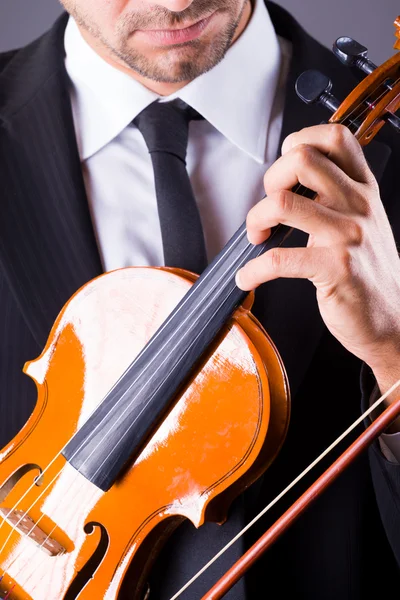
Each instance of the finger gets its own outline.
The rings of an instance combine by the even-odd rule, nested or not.
[[[308,279],[314,282],[322,280],[327,277],[327,271],[333,268],[332,254],[329,248],[324,247],[320,248],[275,248],[269,251],[257,258],[250,261],[236,273],[236,285],[244,291],[249,291],[254,289],[263,283],[279,278],[297,278]]]
[[[335,123],[306,128],[291,134],[284,141],[282,147],[282,153],[283,155],[297,146],[303,144],[314,146],[318,150],[332,161],[353,180],[362,183],[371,183],[375,178],[370,170],[361,147],[359,143],[351,132],[345,126]]]
[[[321,205],[307,198],[298,195],[288,190],[280,190],[263,199],[249,211],[246,222],[247,236],[250,243],[257,245],[264,241],[268,236],[271,228],[279,224],[283,224],[303,231],[318,238],[319,244],[337,243],[345,238],[348,243],[355,243],[359,240],[353,238],[361,235],[355,220],[343,214]]]
[[[365,189],[354,181],[336,165],[314,147],[307,145],[298,145],[276,161],[264,175],[264,185],[267,196],[281,189],[292,190],[299,183],[316,192],[319,197],[318,201],[326,206],[342,212],[364,212],[365,206]]]

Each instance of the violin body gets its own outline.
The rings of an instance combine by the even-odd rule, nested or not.
[[[127,268],[106,274],[85,285],[65,306],[54,325],[46,346],[38,359],[25,365],[24,370],[36,383],[39,396],[35,409],[25,426],[0,454],[0,595],[10,600],[135,599],[143,599],[151,565],[167,537],[186,517],[198,528],[206,519],[223,524],[231,501],[261,475],[276,455],[285,437],[289,416],[288,386],[283,364],[268,336],[250,312],[251,295],[234,314],[187,385],[179,394],[163,420],[115,483],[106,491],[99,488],[71,465],[61,453],[66,445],[193,284],[195,275],[177,269]]]

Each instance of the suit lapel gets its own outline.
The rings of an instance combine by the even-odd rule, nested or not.
[[[257,290],[253,312],[264,325],[274,341],[281,355],[288,374],[292,395],[295,395],[304,377],[316,350],[325,326],[319,313],[314,286],[308,280],[281,279],[262,286]],[[333,84],[333,90],[339,99],[344,99],[355,86],[356,82],[350,70],[343,67],[332,53],[328,51],[306,33],[288,13],[274,3],[266,2],[267,6],[277,34],[291,41],[293,51],[286,89],[283,123],[279,151],[283,141],[290,133],[329,120],[329,113],[318,106],[307,106],[296,96],[295,85],[298,76],[304,71],[312,68],[319,70],[331,77]],[[376,176],[380,179],[390,155],[390,149],[385,144],[374,142],[367,147],[367,158]],[[300,231],[294,231],[286,243],[287,247],[304,247],[307,242],[307,235]]]
[[[24,316],[37,342],[42,346],[59,311],[72,294],[87,281],[101,273],[101,266],[87,203],[75,137],[64,62],[63,33],[67,19],[64,15],[48,34],[16,54],[1,75],[0,88],[8,91],[6,100],[0,103],[0,179],[1,201],[0,238],[0,263]]]

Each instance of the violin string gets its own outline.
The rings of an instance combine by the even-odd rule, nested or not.
[[[20,522],[32,508],[39,499],[48,488],[62,472],[62,468],[60,471],[45,489],[39,496],[33,504],[25,513],[18,522],[14,526],[3,547],[0,551],[0,556],[2,552],[9,539],[13,532]],[[32,484],[30,487],[21,498],[17,502],[14,508],[12,508],[9,512],[7,516],[17,507],[19,503],[34,486],[36,484]],[[169,320],[168,317],[167,319],[161,327],[156,333],[154,337],[153,337],[151,341],[154,341],[155,339],[167,325]],[[65,446],[64,447],[59,453],[51,462],[42,473],[42,477],[45,472],[55,460],[59,457],[63,450],[64,450]],[[356,107],[354,110],[341,121],[342,123],[345,119],[349,119],[352,114],[356,111]],[[301,187],[302,187],[300,183],[294,188],[294,193]],[[371,108],[367,107],[365,109],[360,115],[361,116]],[[225,250],[225,255],[230,249],[229,244],[228,244]],[[245,252],[248,247],[242,251],[241,255],[239,255],[239,260]],[[6,520],[6,518],[3,518],[3,522],[0,525],[0,529]],[[249,255],[252,249],[252,247],[250,247],[249,251],[247,254]],[[246,233],[245,229],[241,235],[243,236]],[[208,295],[210,295],[214,288],[212,288]],[[376,102],[381,98],[379,97],[374,101]],[[214,271],[213,270],[211,270],[208,275],[212,275],[210,274]],[[223,256],[221,256],[219,262],[223,259]],[[214,266],[214,269],[217,267],[218,263]],[[238,262],[238,259],[236,257],[235,262]],[[400,79],[400,78],[395,82],[396,84]],[[96,446],[96,448],[94,449],[96,449],[101,442]],[[233,268],[231,264],[229,268]],[[381,97],[384,95],[384,91],[381,96]],[[170,340],[168,340],[167,343],[170,343]],[[131,424],[132,427],[135,421]],[[130,386],[127,391],[129,391],[129,390],[131,386]],[[131,403],[134,402],[134,398]],[[116,404],[118,404],[119,400],[118,400]],[[80,447],[79,447],[77,451],[79,451]],[[79,471],[78,469],[77,473],[78,475]],[[97,407],[96,407],[93,412],[95,411]],[[127,392],[124,392],[124,396],[125,394]],[[38,524],[36,523],[35,527]],[[239,242],[240,238],[238,238]],[[54,531],[54,527],[52,531]],[[30,531],[29,533],[26,535],[29,535]],[[365,102],[366,100],[362,101]],[[207,275],[205,278],[206,279]]]
[[[57,527],[57,525],[55,525],[48,535],[43,541],[41,545],[37,548],[40,549],[44,545],[51,536]],[[36,526],[37,527],[44,515],[42,515],[35,523],[30,530],[25,535],[27,538]],[[16,560],[20,560],[23,552],[23,549],[19,554],[19,555],[15,557],[10,566],[9,564],[6,570],[9,570],[12,565]],[[198,337],[199,337],[203,334],[204,330],[207,326],[207,321],[201,330],[197,334],[196,338],[191,342],[194,343]],[[23,569],[23,565],[21,564],[18,574]],[[205,306],[203,312],[207,311],[208,306]],[[233,288],[228,296],[235,292]],[[33,573],[27,577],[29,581]],[[185,351],[189,353],[190,347]],[[249,248],[249,252],[253,249]],[[86,460],[87,460],[91,457],[89,456]],[[132,427],[133,423],[129,426]],[[102,463],[99,468],[101,469]],[[93,475],[94,477],[97,472]],[[82,466],[85,464],[84,462]]]
[[[40,545],[37,545],[37,549],[41,549],[46,543],[56,529],[57,527],[57,523],[52,529],[47,536]],[[39,518],[28,532],[26,532],[25,537],[28,537],[35,527],[37,527],[44,516],[42,514],[40,518]],[[14,564],[17,559],[20,560],[22,556],[23,550],[22,550],[19,555],[14,558],[11,564],[7,565],[7,570],[11,568],[12,564]],[[193,341],[195,344],[196,339],[202,335],[204,331],[207,326],[206,322],[200,332],[198,332],[196,337]],[[96,473],[102,467],[104,460],[98,468],[92,477],[95,477]],[[16,576],[22,571],[23,567],[22,564]],[[34,571],[28,576],[28,581],[33,575]],[[90,457],[90,454],[82,465],[83,467],[85,463]],[[126,435],[133,424],[132,422],[127,432],[123,435]],[[190,347],[186,350],[185,354],[190,351]],[[228,297],[234,292],[234,288],[228,296]],[[36,570],[38,566],[34,566],[34,570]],[[68,499],[64,498],[62,499],[65,501]],[[24,583],[26,586],[27,580]],[[122,437],[119,441],[120,441],[124,438]]]
[[[214,288],[218,287],[221,280],[225,276],[227,271],[233,267],[235,263],[239,262],[243,257],[244,253],[246,255],[243,260],[246,260],[253,250],[253,246],[249,244],[242,250],[238,257],[236,257],[234,262],[226,269],[226,272],[221,275],[219,280],[215,283],[213,288],[209,291],[207,296],[204,298],[210,297],[212,292]],[[60,471],[46,487],[35,501],[20,518],[14,526],[11,531],[4,545],[0,552],[0,556],[4,547],[7,543],[13,532],[24,517],[33,507],[39,500],[42,495],[47,491],[48,487],[52,485],[56,478],[62,473],[62,468]],[[44,513],[34,524],[30,530],[24,534],[24,537],[28,537],[35,527],[39,524],[41,520],[44,516]],[[80,472],[80,470],[86,463],[96,449],[97,449],[101,442],[99,442],[92,451],[90,455],[86,459],[77,471],[77,477]],[[196,340],[204,331],[208,324],[207,321],[201,330],[194,339],[192,345]],[[202,306],[204,314],[206,312],[212,300],[208,305]],[[13,559],[12,564],[18,559],[22,558],[21,557],[22,550],[20,554]],[[135,420],[131,423],[129,429],[133,426],[136,420],[140,415],[142,413],[139,413]],[[48,537],[52,535],[57,526],[54,526],[50,533]],[[295,191],[301,188],[301,184],[295,185]],[[121,414],[115,424],[116,425],[122,417],[124,413]],[[227,298],[236,290],[233,288]],[[155,390],[150,398],[150,402],[152,397],[156,392],[158,390]],[[94,477],[103,463],[98,468],[93,476]],[[190,350],[190,346],[186,350],[184,355]],[[12,508],[8,514],[10,514],[16,508]],[[238,240],[245,234],[245,229]],[[47,537],[41,546],[38,546],[39,549],[47,540]],[[191,314],[186,318],[189,318],[195,311],[193,310]],[[79,451],[80,447],[79,447],[73,456]],[[120,443],[123,437],[119,439],[118,443]],[[227,287],[230,282],[228,281],[225,287]],[[11,565],[8,565],[6,570],[10,568]],[[44,470],[41,477],[42,477],[46,470]],[[131,402],[131,405],[134,401],[134,398]],[[169,357],[167,356],[163,362]],[[58,455],[59,456],[61,454],[62,450]],[[173,350],[169,353],[172,354]],[[225,288],[223,286],[222,290]],[[17,503],[15,506],[19,505]]]
[[[194,339],[191,345],[187,348],[185,352],[182,356],[184,357],[190,350],[191,347],[204,331],[210,321],[206,321],[203,327]],[[245,261],[247,257],[252,251],[252,246],[247,246],[235,260],[236,263],[242,258],[244,253],[247,251],[247,255],[244,259]],[[85,460],[77,471],[79,473],[81,469],[86,463],[102,442],[99,442],[92,451],[86,458]],[[117,446],[121,442],[135,423],[137,419],[140,415],[142,411],[136,417],[134,421],[130,424],[129,428],[122,437],[118,439]],[[134,402],[135,398],[134,398],[122,414],[118,416],[117,422],[113,425],[116,426],[123,416],[125,412],[129,409],[130,405]],[[215,287],[216,288],[220,282],[220,280],[224,277],[226,273],[221,275],[220,279],[215,283],[213,288],[209,291],[208,298]],[[158,386],[152,393],[146,406],[150,403],[152,399],[157,392],[159,388]],[[105,461],[103,461],[92,476],[94,478],[103,465]],[[294,193],[303,186],[299,183],[294,187]],[[161,365],[161,367],[172,353],[173,349],[165,358]],[[203,313],[206,312],[211,302],[206,305],[202,307],[204,308]],[[76,451],[72,457],[72,459],[79,450],[80,450],[81,446]],[[235,290],[233,289],[227,297],[228,298]],[[196,311],[193,310],[189,317]],[[139,393],[144,389],[141,388],[138,393]],[[108,433],[112,433],[112,429]],[[233,266],[231,265],[227,270]],[[93,481],[90,478],[89,481]],[[165,348],[167,345],[165,343]],[[225,287],[230,284],[229,283]],[[167,343],[169,344],[169,340]]]
[[[61,469],[44,489],[29,508],[23,513],[17,522],[13,525],[10,533],[2,547],[0,551],[0,557],[12,534],[16,529],[25,516],[28,514],[43,495],[54,482],[61,473],[63,469]],[[243,256],[245,253],[244,261],[250,255],[253,249],[252,245],[249,245],[244,248],[239,255],[232,264],[228,267],[227,271],[234,266],[235,262],[238,262]],[[7,516],[13,512],[17,507],[19,503],[34,486],[36,484],[32,484],[28,490],[25,493],[17,502],[14,506],[8,513],[1,524],[0,529],[6,520]],[[39,523],[44,516],[44,513],[27,533],[23,534],[24,537],[28,537],[33,530]],[[41,479],[47,470],[54,462],[60,455],[65,447],[65,446],[51,462],[47,468],[42,471]],[[215,287],[217,287],[220,282],[220,280],[224,277],[226,273],[223,273],[215,284],[213,288],[208,292],[208,296],[206,298],[210,296]],[[80,468],[82,468],[95,450],[98,448],[101,443],[100,441],[95,447],[91,454],[87,457],[83,463]],[[75,452],[72,457],[73,458],[78,451],[82,447],[80,446]],[[239,240],[246,234],[245,230],[240,236]],[[186,320],[192,315],[194,311],[187,316]],[[203,312],[205,312],[208,307],[208,305],[204,308]],[[77,477],[80,472],[79,468],[77,471]],[[134,398],[128,407],[134,402]],[[10,564],[6,568],[6,570],[10,568]],[[120,415],[119,420],[124,415]],[[123,398],[121,397],[116,404]],[[233,289],[231,293],[232,293],[236,290]],[[141,415],[139,414],[135,420]],[[16,557],[16,558],[20,558],[20,555]],[[148,369],[149,363],[146,366]],[[225,287],[230,283],[229,281]],[[135,421],[133,421],[132,426]],[[132,387],[132,383],[130,387]],[[124,394],[128,392],[126,391]]]
[[[209,321],[206,321],[201,328],[196,334],[191,343],[182,355],[182,358],[184,358],[186,354],[190,352],[191,348],[195,343],[203,334],[207,327],[208,327]],[[135,422],[135,419],[129,426],[122,436],[118,440],[116,447],[122,442],[124,438],[129,432]],[[104,463],[107,459],[107,456],[100,464],[95,472],[92,477],[94,478],[98,472],[102,467]],[[158,391],[162,383],[152,392],[150,397],[150,401]],[[232,289],[227,296],[226,301],[235,291],[235,289]],[[205,310],[202,312],[206,312],[213,300],[212,300],[205,306]],[[169,354],[170,355],[175,351],[172,349]],[[91,454],[87,457],[90,458]]]
[[[366,96],[366,98],[356,106],[355,106],[351,112],[343,117],[339,122],[343,124],[345,120],[350,120],[351,117],[354,116],[358,109],[362,108],[365,103],[367,103],[368,100],[372,93],[371,92],[370,96]],[[367,105],[358,116],[361,117],[363,116],[371,110],[370,106]],[[384,97],[387,92],[383,90],[380,96],[378,96],[375,100],[375,102],[379,101],[380,99]],[[380,85],[384,86],[384,82],[380,82],[382,83]],[[380,88],[378,88],[374,90],[374,94],[375,92]]]
[[[186,322],[196,313],[199,319],[205,314],[213,301],[212,292],[218,287],[222,280],[227,274],[223,273],[210,290],[202,301],[202,309],[199,313],[196,305],[174,331],[172,335],[154,356],[145,367],[137,379],[133,381],[121,397],[111,409],[107,416],[110,416],[116,406],[132,388],[139,378],[151,365],[160,354],[169,347],[175,336]],[[111,425],[115,428],[135,401],[138,396],[152,380],[151,376],[136,393],[132,400]],[[118,439],[115,448],[121,443],[127,433],[136,422],[143,412],[149,405],[152,401],[160,386],[151,393],[151,394],[141,410],[132,422],[123,436]],[[246,253],[244,260],[252,253],[253,249],[251,245],[245,248],[235,260],[237,263],[242,257],[242,255]],[[176,350],[174,347],[164,356],[162,361],[158,368],[161,368]],[[98,448],[102,442],[100,440],[96,445],[91,452],[86,458],[80,468],[84,465]],[[199,335],[198,333],[189,346],[182,355],[182,359],[187,353],[193,344],[198,339]],[[207,320],[199,333],[203,333],[211,320]],[[230,285],[231,281],[227,281],[220,289],[221,292]],[[234,287],[226,298],[227,299],[236,291]],[[85,443],[91,439],[94,429],[85,441]],[[211,297],[211,300],[206,305],[204,301]],[[94,478],[103,463],[100,466],[93,476]],[[83,442],[76,452],[82,447],[84,442]],[[112,428],[108,433],[111,434]],[[190,334],[190,328],[187,333]],[[229,267],[230,269],[235,263]]]
[[[32,509],[42,496],[54,482],[61,473],[63,469],[61,469],[46,487],[35,501],[20,518],[15,524],[12,528],[10,533],[5,543],[0,551],[0,555],[8,542],[13,532],[29,511],[33,510]],[[18,505],[34,485],[34,483],[18,501],[12,509],[11,508],[6,517],[10,514],[16,509]],[[247,246],[241,252],[239,256],[235,260],[236,263],[241,258],[243,254],[247,252],[247,256],[252,250],[251,246]],[[28,537],[35,527],[37,526],[44,515],[42,515],[36,523],[32,527],[29,531],[24,534],[25,537]],[[42,478],[44,474],[54,461],[61,453],[63,448],[59,453],[42,473],[41,476]],[[207,295],[210,296],[213,290],[219,283],[219,280],[217,282]],[[246,233],[244,230],[238,239],[240,240]],[[18,557],[19,560],[20,554],[12,561],[12,565]],[[2,523],[0,527],[3,525],[7,518],[4,518]],[[6,570],[10,569],[11,565],[7,565]],[[86,461],[80,467],[81,469],[84,465]],[[77,477],[80,471],[77,470]],[[229,249],[227,247],[225,254]],[[53,529],[50,535],[55,530]],[[223,274],[220,279],[225,275]],[[131,403],[135,401],[133,399]],[[96,449],[99,444],[97,444]],[[89,456],[86,460],[88,460]]]
[[[205,281],[213,272],[226,255],[226,253],[230,251],[233,244],[228,242],[224,252],[220,259],[209,273],[204,276]],[[146,347],[150,346],[165,328],[168,322],[170,317],[167,318],[160,327],[148,343]],[[51,466],[54,462],[61,454],[72,438],[66,442],[66,443],[56,456],[55,456],[47,466],[41,473],[40,477],[42,478],[43,476]],[[27,493],[33,489],[36,484],[35,481],[27,490],[24,494],[13,507],[6,516],[6,517],[14,511],[17,507],[20,501],[24,499]],[[99,406],[97,405],[92,411],[89,416],[85,422],[92,416]],[[239,242],[243,237],[246,233],[245,229],[240,235],[237,241]],[[0,530],[5,521],[3,517],[3,520],[0,524]],[[245,248],[241,253],[240,257],[243,255],[247,248]],[[187,297],[183,303],[181,309],[187,301]],[[110,391],[114,388],[116,384],[114,384]],[[81,446],[77,449],[80,450]]]
[[[116,447],[121,443],[143,411],[151,402],[155,395],[159,390],[162,383],[152,392],[146,405],[129,426],[123,435],[118,440]],[[197,340],[203,333],[211,320],[206,320],[201,329],[197,333],[188,347],[182,355],[181,359],[188,353]],[[202,314],[206,314],[213,300],[212,297],[210,301],[207,305],[202,304],[203,311],[199,313],[201,319]],[[209,292],[208,296],[209,298],[214,288],[217,288],[221,280],[227,274],[224,273]],[[107,458],[105,458],[98,467],[94,474],[91,477],[94,478],[103,465]],[[174,347],[166,356],[160,366],[164,364],[174,351]],[[81,465],[83,466],[96,450],[100,444],[96,446],[85,460],[85,462]],[[251,245],[247,247],[247,255],[244,259],[245,261],[251,253],[253,249]],[[235,262],[239,262],[246,250],[246,248],[240,253],[239,258],[235,258]],[[123,416],[126,411],[124,411],[118,418],[114,426],[116,426]],[[235,292],[234,287],[225,299],[225,301]],[[302,184],[298,184],[295,188],[296,190],[300,188]],[[228,281],[224,288],[226,288],[231,283]],[[140,393],[144,388],[144,386],[137,392]],[[195,310],[188,316],[190,317],[194,314]],[[223,292],[224,287],[220,288]],[[128,410],[130,405],[125,409]],[[230,268],[234,265],[230,265]],[[112,430],[108,432],[110,434]],[[92,482],[92,479],[88,480]],[[205,299],[207,299],[206,295]]]
[[[338,123],[343,124],[346,120],[350,120],[355,114],[364,104],[368,102],[368,100],[372,95],[378,91],[380,86],[384,87],[386,82],[382,81],[384,82],[380,82],[379,86],[374,90],[364,99],[357,105],[353,109],[350,113],[344,116]],[[388,93],[388,89],[384,89],[381,93],[374,101],[375,104],[379,102]],[[358,116],[359,118],[364,116],[366,114],[371,111],[371,107],[367,105]],[[393,89],[400,81],[400,77],[395,80],[393,84]],[[351,124],[346,127],[350,128],[350,125],[357,127],[354,123],[349,123]]]
[[[400,378],[392,387],[375,402],[354,422],[325,450],[308,466],[282,491],[263,509],[240,531],[211,559],[176,593],[169,600],[176,600],[213,564],[239,539],[252,527],[279,501],[318,464],[322,460],[351,432],[366,418],[383,403],[388,396],[400,386]]]

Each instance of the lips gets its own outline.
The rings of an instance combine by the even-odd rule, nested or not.
[[[212,19],[213,19],[214,13],[206,18],[199,21],[193,25],[182,29],[152,30],[136,30],[136,35],[158,45],[169,45],[180,44],[191,41],[199,37],[207,27]]]

